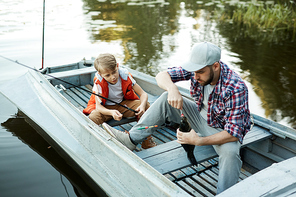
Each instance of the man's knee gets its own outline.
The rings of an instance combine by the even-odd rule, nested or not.
[[[160,97],[160,98],[165,99],[167,99],[168,95],[168,92],[166,91],[162,93]]]
[[[238,143],[240,142],[230,142],[222,145],[220,145],[218,152],[220,158],[227,159],[227,160],[240,159],[240,153],[239,155],[240,145]]]
[[[240,158],[239,151],[235,150],[225,150],[221,152],[219,156],[225,158],[223,159],[231,160]]]
[[[159,108],[161,106],[168,104],[167,100],[168,94],[169,93],[166,92],[162,93],[158,99],[154,102],[152,106],[155,107]]]

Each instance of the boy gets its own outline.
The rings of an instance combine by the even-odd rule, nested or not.
[[[119,121],[124,117],[131,117],[135,115],[140,119],[144,112],[149,108],[148,97],[147,93],[139,86],[126,69],[120,68],[115,58],[112,54],[106,53],[98,56],[94,62],[94,66],[97,71],[94,81],[93,92],[111,100],[122,105],[125,105],[138,112],[136,114],[129,110],[105,99],[101,99],[101,98],[92,94],[87,107],[83,111],[84,114],[89,115],[89,118],[98,125],[109,120],[113,119]],[[153,140],[151,135],[142,143],[142,148],[146,149],[152,147],[157,146]],[[140,98],[137,96],[139,94]]]

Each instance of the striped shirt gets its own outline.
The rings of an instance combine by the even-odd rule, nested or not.
[[[221,68],[220,77],[213,91],[209,96],[208,103],[207,118],[207,122],[209,126],[216,128],[220,128],[225,130],[233,136],[238,138],[241,144],[245,135],[249,131],[251,126],[250,113],[248,103],[248,90],[246,85],[240,77],[234,71],[230,70],[227,65],[220,61]],[[171,77],[172,81],[175,82],[185,80],[191,80],[190,93],[194,99],[198,110],[201,111],[202,104],[203,100],[203,88],[194,78],[194,72],[189,72],[179,67],[168,68],[168,73]]]

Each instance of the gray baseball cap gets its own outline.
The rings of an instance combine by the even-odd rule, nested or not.
[[[182,68],[190,72],[193,72],[199,70],[208,65],[211,65],[220,60],[221,56],[221,49],[217,46],[209,42],[201,42],[203,43],[198,43],[193,46],[191,52],[189,61],[180,66],[182,67]]]

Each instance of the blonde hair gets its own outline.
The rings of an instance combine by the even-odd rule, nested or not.
[[[101,54],[95,59],[94,64],[95,69],[100,73],[101,70],[103,69],[114,70],[116,69],[117,63],[115,58],[112,54],[106,53],[102,54]]]

